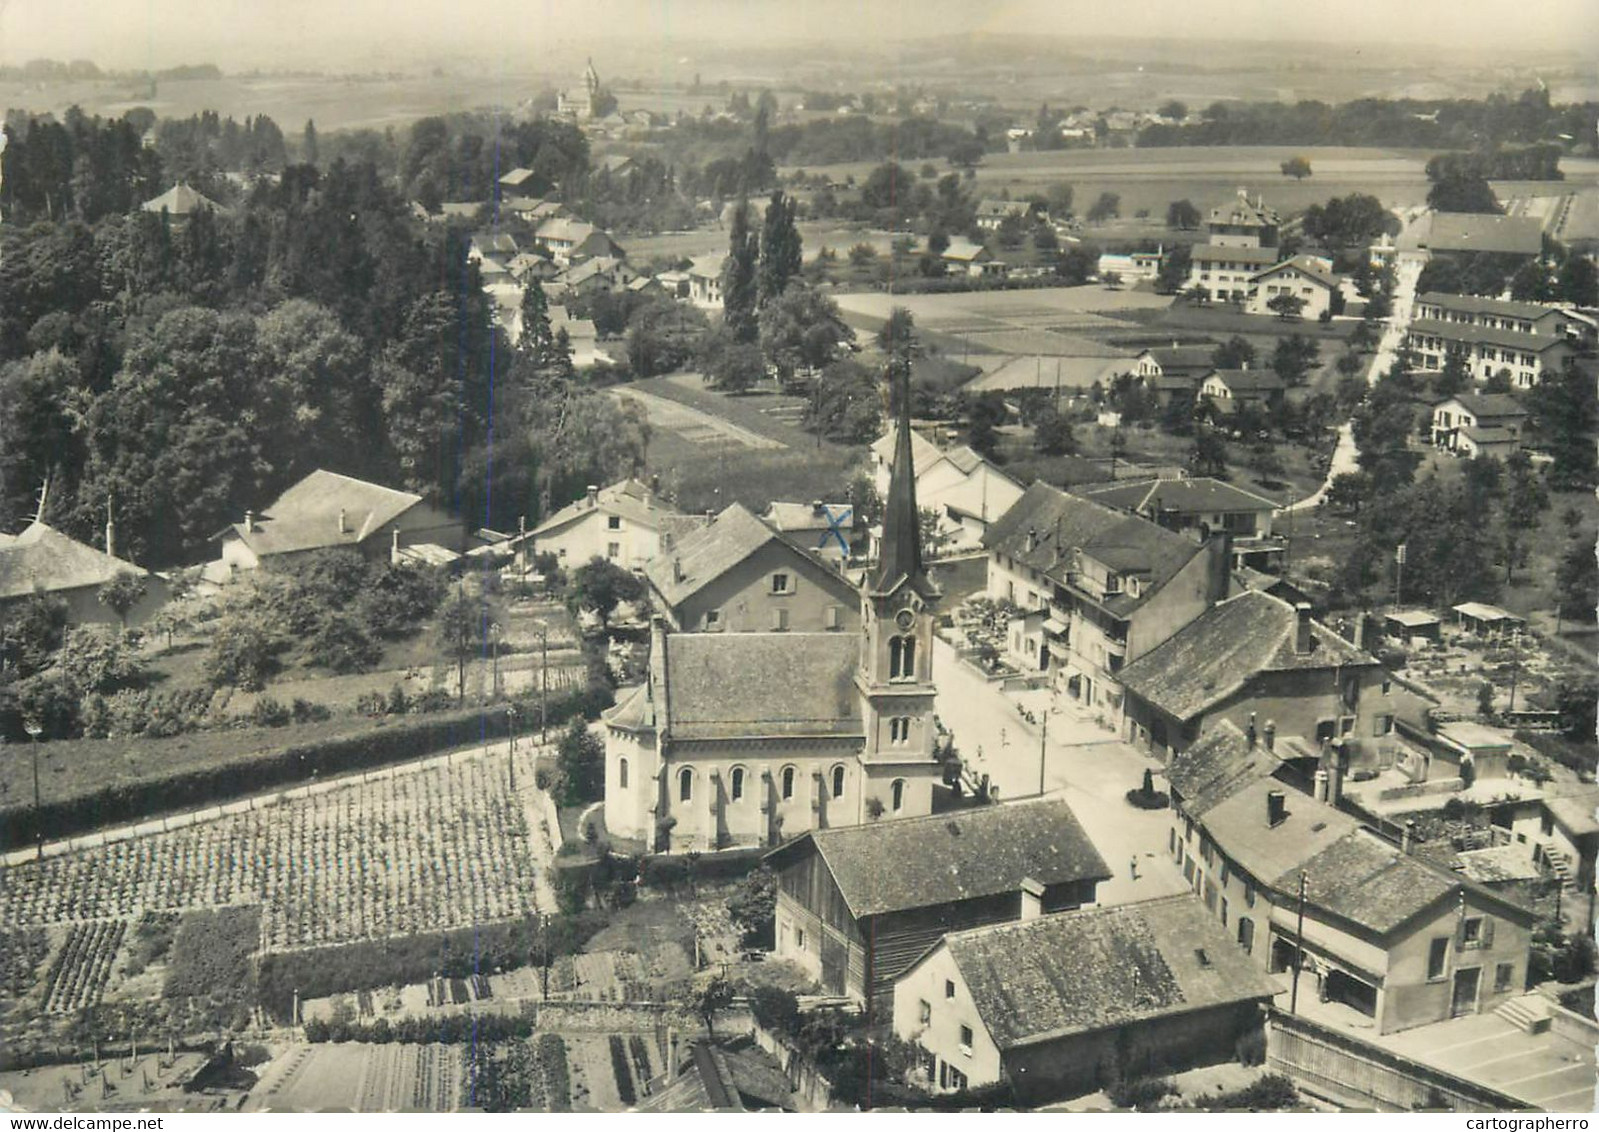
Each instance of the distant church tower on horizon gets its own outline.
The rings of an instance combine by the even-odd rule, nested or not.
[[[939,757],[932,662],[935,618],[940,596],[923,563],[916,502],[907,374],[902,371],[891,479],[884,513],[881,559],[860,583],[861,629],[857,632],[787,632],[785,617],[774,616],[771,632],[673,631],[662,617],[654,621],[647,679],[636,687],[619,690],[616,705],[603,714],[606,754],[604,813],[608,834],[674,852],[781,843],[806,831],[928,815],[944,769]],[[733,562],[704,584],[737,590],[751,583],[766,592],[765,566],[755,559]],[[768,598],[775,612],[794,597],[796,581],[784,571],[771,580]]]
[[[594,118],[600,92],[600,79],[590,56],[583,75],[583,89],[579,91],[563,91],[558,98],[558,108],[561,113],[569,114],[580,120],[590,120]]]

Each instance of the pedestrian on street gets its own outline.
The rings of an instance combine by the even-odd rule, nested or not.
[[[1131,879],[1135,882],[1138,878],[1137,863],[1136,856],[1135,856],[1130,859],[1130,869]]]

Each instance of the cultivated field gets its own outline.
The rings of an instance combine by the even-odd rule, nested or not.
[[[365,1112],[410,1109],[438,1112],[455,1111],[461,1107],[462,1047],[449,1045],[340,1043],[294,1046],[267,1066],[244,1108],[248,1111],[316,1111],[333,1107]]]
[[[537,817],[532,744],[518,752],[514,785],[505,751],[333,784],[307,797],[27,864],[14,865],[0,872],[0,922],[13,929],[69,922],[101,921],[82,929],[78,950],[88,956],[90,983],[102,950],[114,952],[121,930],[105,922],[131,919],[146,911],[251,904],[262,905],[261,946],[270,949],[342,942],[505,919],[533,912],[553,848]],[[69,986],[63,993],[76,1002],[79,994]]]

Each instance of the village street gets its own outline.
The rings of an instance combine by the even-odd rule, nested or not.
[[[1145,767],[1154,770],[1156,789],[1164,789],[1159,761],[1144,756],[1093,720],[1063,710],[1048,714],[1048,738],[1042,745],[1044,790],[1065,798],[1111,869],[1112,879],[1099,887],[1099,904],[1120,904],[1184,891],[1186,885],[1165,852],[1170,810],[1146,811],[1133,808],[1124,795],[1141,784]],[[939,688],[935,704],[940,721],[953,733],[959,752],[974,776],[988,775],[1000,802],[1038,796],[1042,730],[1022,718],[1017,705],[1023,704],[1041,720],[1048,693],[1036,691],[1007,694],[960,660],[952,647],[939,637],[934,646],[934,677]],[[1133,879],[1130,864],[1137,859],[1137,880]]]

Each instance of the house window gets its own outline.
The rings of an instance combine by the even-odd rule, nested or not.
[[[889,656],[890,662],[890,680],[913,680],[915,676],[915,660],[916,642],[913,636],[896,636],[890,640]]]
[[[840,606],[827,606],[824,612],[824,627],[829,630],[836,630],[842,628],[842,612]]]
[[[704,626],[707,631],[716,631],[720,629],[722,624],[722,615],[719,609],[705,611],[704,620]]]
[[[929,1025],[931,1021],[932,1013],[931,1004],[925,1000],[919,1000],[919,1023],[924,1026]]]
[[[1222,858],[1220,866],[1219,883],[1222,888],[1226,887],[1228,883],[1230,875],[1230,865],[1226,858]]]
[[[904,780],[895,780],[891,786],[891,811],[897,813],[903,809],[905,784]]]
[[[952,980],[945,979],[945,996],[946,1000],[953,1000],[955,997],[955,985]]]
[[[1246,879],[1244,883],[1246,906],[1253,908],[1255,904],[1256,898],[1255,888],[1252,880]]]
[[[1394,716],[1389,714],[1375,716],[1373,727],[1373,734],[1380,737],[1392,734],[1394,727]]]
[[[896,745],[904,745],[908,742],[910,730],[910,719],[906,717],[895,717],[890,719],[890,738],[892,743]]]
[[[1183,874],[1186,881],[1193,882],[1195,875],[1195,867],[1193,858],[1190,855],[1183,863]]]
[[[1429,981],[1443,979],[1445,972],[1449,942],[1448,937],[1435,937],[1430,941],[1428,960],[1427,977]]]
[[[731,800],[736,801],[743,799],[745,784],[745,770],[741,767],[736,767],[731,770],[730,785]]]
[[[796,944],[796,948],[801,951],[805,950],[806,944],[806,937],[803,928],[796,927],[795,934]]]
[[[781,779],[781,796],[784,801],[793,800],[796,772],[794,767],[790,766],[783,769]]]
[[[1240,946],[1247,954],[1252,953],[1254,929],[1252,920],[1248,918],[1241,918],[1238,922],[1237,939]]]
[[[612,530],[621,530],[621,520],[619,516],[607,516],[607,529]]]
[[[1472,917],[1464,920],[1462,924],[1461,938],[1463,947],[1481,947],[1483,937],[1483,921],[1481,917]]]
[[[960,1026],[960,1048],[962,1053],[967,1056],[971,1056],[973,1052],[973,1030],[968,1026],[964,1024]]]
[[[1228,925],[1229,919],[1229,904],[1227,898],[1223,897],[1220,900],[1220,907],[1219,911],[1221,923],[1224,927]]]
[[[629,782],[629,770],[627,758],[619,758],[618,765],[619,787],[624,790],[628,788]]]
[[[1168,851],[1175,856],[1180,856],[1180,849],[1177,839],[1175,827],[1169,827],[1168,832]]]
[[[844,792],[845,780],[845,769],[843,765],[837,765],[832,769],[831,778],[831,796],[835,799],[841,798]]]
[[[771,591],[774,594],[785,594],[790,592],[790,577],[787,573],[781,572],[772,574]]]
[[[693,790],[693,774],[692,769],[685,767],[679,772],[679,793],[681,802],[688,802],[692,800]]]
[[[1514,969],[1513,963],[1501,963],[1496,965],[1495,972],[1494,989],[1497,994],[1511,990]]]
[[[612,559],[617,559],[620,555],[620,544],[617,542],[607,542],[607,558]]]

